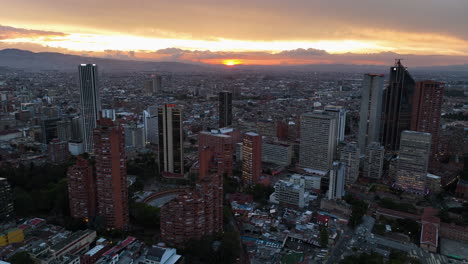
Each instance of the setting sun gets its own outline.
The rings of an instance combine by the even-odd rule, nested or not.
[[[228,60],[223,60],[222,63],[223,64],[227,66],[232,66],[237,65],[243,63],[239,60],[235,59],[226,59]]]

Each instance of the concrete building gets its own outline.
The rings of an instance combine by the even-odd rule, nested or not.
[[[328,171],[332,166],[333,160],[335,155],[337,143],[337,120],[334,114],[324,111],[317,110],[312,112],[303,114],[301,122],[301,137],[299,161],[300,167],[315,169],[313,170]]]
[[[442,188],[441,181],[441,177],[433,174],[429,174],[429,172],[426,176],[426,189],[428,192],[436,194],[440,192]]]
[[[379,142],[380,130],[380,125],[382,109],[382,102],[383,84],[384,76],[380,74],[365,74],[364,76],[361,93],[360,116],[359,122],[358,143],[360,149],[364,151],[371,142]]]
[[[444,89],[445,87],[444,83],[432,81],[417,82],[414,92],[413,97],[411,128],[412,131],[426,132],[432,134],[431,154],[432,160],[435,161],[438,153],[438,146],[440,131],[440,123],[443,100]]]
[[[134,124],[130,124],[124,125],[125,135],[125,145],[127,149],[135,149],[137,150],[145,148],[146,144],[145,139],[145,129],[143,124],[138,125],[140,124],[132,123]]]
[[[424,194],[427,171],[428,167],[431,144],[431,134],[422,132],[408,131],[403,131],[401,137],[399,157],[397,171],[396,187],[408,191]]]
[[[71,217],[78,219],[87,219],[90,221],[94,220],[96,212],[96,181],[92,166],[90,162],[81,156],[78,156],[75,165],[68,168],[67,174],[67,178],[69,201],[70,213]]]
[[[340,161],[346,164],[346,184],[350,184],[355,183],[359,176],[360,154],[360,150],[356,142],[352,142],[350,143],[341,143],[339,147],[339,161]]]
[[[97,84],[98,73],[96,64],[82,64],[78,66],[79,74],[80,95],[81,111],[81,118],[82,138],[84,145],[84,152],[93,152],[93,131],[96,126],[96,123],[99,118],[99,113],[101,110],[101,103],[100,99],[99,90]]]
[[[51,163],[56,164],[61,164],[67,161],[70,157],[71,156],[68,148],[68,143],[65,141],[60,141],[60,140],[56,138],[51,141],[48,146],[48,158]]]
[[[345,168],[345,164],[341,162],[334,162],[333,165],[332,169],[330,170],[329,181],[329,188],[327,197],[329,200],[336,199],[341,199],[344,195],[344,188],[346,176]]]
[[[275,191],[273,195],[274,199],[280,203],[280,204],[292,206],[299,208],[304,208],[305,204],[304,197],[305,194],[304,185],[294,183],[290,181],[279,180],[275,185]]]
[[[262,159],[262,137],[258,134],[251,132],[249,132],[244,135],[242,149],[242,180],[244,185],[253,185],[257,183],[260,178],[262,170],[261,157]]]
[[[324,109],[325,111],[335,115],[337,121],[337,125],[336,127],[337,131],[336,135],[337,143],[344,141],[345,136],[346,118],[346,110],[344,107],[340,106],[327,105]]]
[[[0,176],[0,223],[7,222],[14,219],[14,210],[13,197],[11,189],[9,184],[6,178],[1,178]]]
[[[376,179],[380,179],[382,175],[383,170],[384,156],[384,151],[385,153],[384,147],[379,144],[381,143],[376,142],[372,142],[367,145],[363,165],[363,177]]]
[[[293,152],[292,145],[285,142],[281,142],[269,140],[264,140],[262,143],[262,161],[279,165],[284,166],[289,166],[291,163]]]
[[[303,185],[305,190],[309,191],[310,190],[320,190],[321,184],[321,176],[312,176],[296,174],[294,174],[290,176],[290,181],[294,183],[296,185]]]
[[[158,111],[156,107],[151,107],[148,109],[143,111],[144,134],[145,136],[145,144],[152,144],[157,145],[158,143]]]
[[[232,93],[224,91],[219,93],[219,99],[218,97],[219,103],[219,128],[221,128],[228,127],[232,125]]]
[[[68,149],[71,155],[76,156],[84,153],[84,146],[83,142],[79,141],[71,141],[69,142],[68,143]]]
[[[388,87],[384,90],[383,109],[383,117],[381,127],[381,141],[386,150],[397,150],[400,145],[400,138],[404,130],[410,130],[411,126],[412,112],[412,97],[414,92],[415,82],[414,80],[406,68],[402,65],[400,60],[396,60],[395,65],[390,68],[390,78]]]
[[[184,177],[184,167],[182,121],[182,110],[173,104],[166,104],[162,107],[158,108],[159,154],[159,161],[160,171],[163,172],[163,176],[171,178],[172,177],[179,178]]]
[[[98,121],[98,125],[94,132],[95,148],[96,174],[97,204],[97,215],[104,218],[106,228],[124,229],[128,228],[129,221],[128,198],[127,175],[125,149],[125,137],[123,128],[115,123],[110,119],[102,118]]]
[[[177,254],[176,249],[172,248],[163,247],[155,246],[151,246],[153,247],[149,248],[148,253],[146,254],[144,262],[141,263],[144,264],[175,264],[182,263],[183,259],[183,257],[182,256]]]

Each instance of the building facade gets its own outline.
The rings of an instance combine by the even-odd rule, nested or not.
[[[383,170],[384,156],[384,151],[385,153],[384,147],[379,144],[381,143],[376,142],[372,142],[366,146],[366,153],[363,164],[363,177],[376,179],[380,179],[382,175]]]
[[[382,97],[384,76],[379,74],[365,74],[364,76],[361,93],[360,114],[358,138],[358,142],[360,150],[365,150],[367,146],[372,142],[379,142],[381,124],[382,106]]]
[[[329,181],[329,188],[327,198],[330,200],[337,199],[341,199],[344,195],[344,188],[346,177],[346,171],[345,164],[341,162],[334,162],[333,165],[332,169],[330,170]]]
[[[357,181],[359,176],[360,156],[360,150],[357,143],[353,142],[348,143],[341,143],[339,149],[339,160],[345,164],[346,168],[346,184],[351,184]]]
[[[96,64],[82,64],[78,66],[79,74],[80,95],[81,113],[81,126],[82,138],[84,145],[84,152],[93,152],[93,131],[96,126],[96,123],[99,118],[99,113],[101,110],[101,104],[98,86],[97,87],[98,72]]]
[[[345,137],[346,117],[346,110],[344,107],[340,106],[327,105],[324,109],[325,111],[335,115],[337,121],[337,125],[336,127],[337,131],[336,136],[337,144],[340,142],[344,141]]]
[[[7,222],[14,219],[14,212],[13,195],[9,184],[6,178],[0,178],[0,223]]]
[[[276,183],[275,188],[275,195],[276,199],[279,203],[296,207],[301,208],[305,207],[304,194],[304,185],[298,184],[293,183],[295,182],[281,180]]]
[[[293,150],[291,145],[285,142],[281,142],[275,141],[267,140],[262,143],[262,161],[279,165],[284,166],[290,166],[292,159]]]
[[[182,124],[182,110],[173,104],[166,104],[162,107],[158,108],[159,154],[159,163],[160,169],[165,177],[183,177],[184,173],[183,141]]]
[[[413,97],[415,85],[415,81],[414,80],[406,68],[402,65],[400,60],[397,60],[394,66],[390,68],[390,78],[388,87],[384,90],[383,111],[383,121],[381,125],[382,129],[381,128],[382,145],[388,150],[397,150],[400,144],[401,133],[405,130],[410,130],[411,126]]]
[[[97,207],[97,216],[104,218],[105,226],[109,228],[122,229],[127,229],[129,222],[128,197],[127,175],[125,149],[125,137],[123,128],[115,123],[110,119],[103,118],[98,121],[98,127],[94,130],[96,171]]]
[[[408,131],[403,131],[401,137],[399,156],[397,167],[396,184],[397,188],[404,190],[422,194],[425,192],[426,185],[425,185],[431,145],[431,134],[422,132]]]
[[[335,155],[337,143],[337,120],[334,114],[324,111],[317,110],[310,113],[306,113],[302,115],[300,136],[301,135],[299,162],[300,166],[316,170],[327,171],[332,167],[333,160]]]
[[[77,156],[76,164],[68,168],[67,175],[70,213],[71,217],[78,219],[87,219],[91,221],[94,219],[96,211],[96,181],[93,169],[93,167],[90,162],[81,156]]]
[[[262,157],[262,137],[258,134],[251,132],[244,134],[242,149],[242,180],[244,185],[252,185],[258,183],[261,175],[262,169],[262,165],[261,161]]]
[[[232,176],[233,167],[234,145],[233,138],[227,134],[223,134],[220,130],[215,130],[210,132],[203,131],[198,134],[198,144],[199,160],[202,160],[201,154],[204,149],[208,148],[212,149],[214,155],[217,162],[221,165],[220,171],[224,174],[228,176]],[[205,175],[199,175],[202,177]],[[205,171],[204,169],[200,171]]]
[[[51,163],[56,164],[61,164],[67,161],[71,157],[70,153],[68,149],[68,142],[64,141],[60,141],[60,140],[56,138],[51,141],[48,146],[48,158]]]

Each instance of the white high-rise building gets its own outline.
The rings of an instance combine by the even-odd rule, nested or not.
[[[355,183],[359,176],[360,154],[360,150],[356,142],[344,143],[344,142],[340,144],[339,151],[339,161],[340,161],[346,164],[346,184],[350,184]]]
[[[158,122],[159,144],[159,161],[160,170],[168,177],[179,177],[184,174],[183,142],[182,123],[182,110],[173,104],[166,104],[162,107],[158,108]]]
[[[328,106],[325,106],[324,110],[330,113],[334,114],[337,120],[337,136],[336,134],[337,143],[344,141],[345,136],[346,116],[346,110],[344,107],[340,106],[326,105]]]
[[[148,109],[143,111],[144,133],[145,131],[145,143],[148,144],[153,144],[157,145],[158,143],[158,112],[156,107],[151,107]]]
[[[371,74],[365,74],[362,87],[360,110],[359,132],[358,137],[358,145],[361,150],[365,150],[367,145],[373,142],[379,142],[380,130],[380,124],[382,109],[382,104],[383,82],[384,78],[383,75]]]
[[[336,150],[337,142],[337,127],[338,123],[335,114],[326,111],[316,110],[315,111],[303,114],[301,118],[301,136],[299,161],[300,167],[326,172],[331,169]]]
[[[96,127],[96,123],[99,118],[100,113],[101,109],[101,103],[99,94],[99,90],[97,84],[97,77],[98,73],[96,64],[82,64],[78,66],[79,74],[80,96],[81,112],[81,116],[82,138],[84,145],[84,152],[93,152],[93,131]]]
[[[341,162],[335,162],[333,163],[333,167],[330,171],[329,180],[328,200],[336,199],[341,199],[344,195],[344,188],[346,175],[345,174],[345,164]]]

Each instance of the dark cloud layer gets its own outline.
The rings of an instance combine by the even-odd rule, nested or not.
[[[7,26],[0,25],[0,40],[11,39],[24,38],[45,37],[61,36],[65,36],[66,34],[60,32],[56,32],[39,30],[32,30]]]

